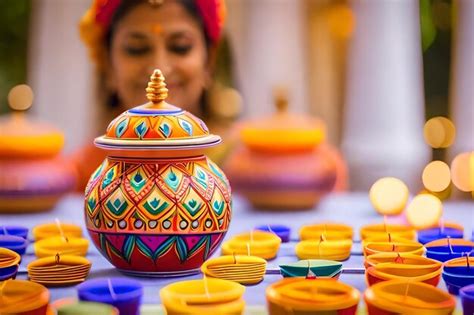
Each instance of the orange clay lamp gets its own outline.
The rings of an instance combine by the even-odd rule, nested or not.
[[[49,315],[48,306],[50,295],[48,289],[41,285],[30,281],[20,280],[7,280],[0,283],[0,314],[5,315]]]
[[[409,281],[414,281],[423,282],[435,286],[437,286],[439,282],[442,269],[442,264],[434,260],[420,256],[411,254],[406,254],[402,257],[401,255],[393,253],[380,253],[369,256],[368,259],[373,256],[377,256],[376,258],[371,260],[372,266],[369,266],[366,271],[366,278],[369,286],[379,282],[395,279],[403,279]]]
[[[13,88],[8,95],[9,104],[13,112],[9,115],[0,117],[0,212],[20,213],[50,210],[65,193],[72,190],[75,184],[76,177],[74,169],[59,156],[64,143],[64,136],[60,131],[47,124],[28,118],[24,113],[33,103],[33,92],[27,85],[20,85]]]
[[[266,296],[269,314],[287,315],[324,314],[356,314],[358,304],[360,297],[359,291],[348,285],[333,279],[323,279],[285,278],[267,287],[266,292]]]
[[[281,239],[276,235],[274,233],[256,230],[254,230],[247,233],[244,233],[233,236],[230,240],[226,241],[222,244],[222,255],[253,255],[268,260],[275,258],[280,247]]]
[[[454,311],[456,304],[456,299],[446,292],[431,285],[420,282],[413,282],[405,280],[391,280],[376,284],[368,288],[364,294],[364,298],[367,305],[368,314],[375,315],[404,314],[434,314],[432,315],[450,314]]]
[[[168,315],[214,314],[242,315],[245,306],[245,302],[243,298],[245,287],[235,282],[226,280],[205,277],[202,279],[176,282],[166,286],[160,290],[160,294],[161,300]]]

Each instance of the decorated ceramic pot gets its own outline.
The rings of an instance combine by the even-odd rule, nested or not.
[[[9,102],[13,112],[0,118],[0,212],[14,212],[18,213],[50,210],[63,195],[73,189],[76,179],[75,170],[59,155],[64,143],[64,136],[59,130],[47,124],[26,117],[23,112],[31,106],[33,99],[32,89],[24,85],[13,88],[9,95]]]
[[[276,105],[279,111],[270,118],[247,122],[241,127],[241,139],[243,144],[229,159],[225,165],[225,169],[232,183],[235,190],[241,193],[257,208],[288,209],[297,209],[310,208],[317,204],[320,198],[335,189],[338,169],[343,167],[341,160],[337,158],[337,153],[325,143],[325,126],[323,122],[317,119],[287,113],[286,109],[288,104],[285,93],[279,93],[276,97]]]
[[[87,228],[94,243],[101,253],[122,272],[139,275],[166,276],[186,275],[199,272],[201,264],[215,251],[228,229],[231,217],[231,193],[229,183],[225,175],[204,153],[205,148],[219,144],[222,138],[210,133],[203,121],[188,112],[165,102],[167,91],[163,76],[159,70],[155,70],[146,90],[149,102],[124,112],[110,123],[105,135],[95,139],[95,144],[108,152],[108,156],[91,176],[85,192],[85,216]]]

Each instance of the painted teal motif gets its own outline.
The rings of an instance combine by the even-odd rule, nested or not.
[[[144,208],[153,215],[157,215],[159,214],[168,207],[169,204],[165,201],[162,202],[162,201],[156,198],[152,199],[154,200],[148,201],[144,204]]]
[[[99,175],[102,171],[103,167],[105,163],[105,162],[101,164],[96,170],[93,174],[92,176],[92,180],[95,180]]]
[[[112,181],[114,177],[115,173],[114,168],[111,168],[106,174],[104,180],[103,180],[101,188],[103,189],[109,185]]]
[[[135,191],[137,193],[141,190],[146,183],[146,179],[139,173],[141,172],[137,172],[133,177],[130,182],[132,187]]]
[[[128,123],[129,123],[129,119],[127,118],[123,120],[117,125],[115,132],[117,137],[120,138],[124,134],[127,129]]]
[[[192,126],[188,121],[182,119],[178,119],[178,121],[182,129],[190,136],[192,136],[193,133]]]
[[[87,202],[90,212],[91,210],[92,212],[95,208],[97,204],[97,202],[95,198],[91,196],[90,196]]]
[[[170,187],[176,192],[178,188],[179,184],[179,180],[175,173],[172,170],[171,173],[170,171],[165,179],[165,181],[168,185]]]
[[[160,132],[167,138],[170,136],[171,132],[171,128],[169,124],[165,122],[163,122],[159,127]]]
[[[215,163],[209,162],[208,163],[208,164],[213,172],[220,178],[225,182],[223,175],[220,171],[214,164]]]
[[[183,204],[183,205],[188,212],[192,215],[198,210],[201,208],[201,203],[200,203],[193,199],[192,199],[186,203]]]
[[[139,136],[140,139],[142,139],[148,130],[148,127],[145,121],[142,121],[136,125],[134,129],[137,136]]]
[[[207,177],[205,173],[205,172],[198,168],[196,170],[196,178],[200,185],[201,184],[206,190],[207,188]]]
[[[221,215],[224,209],[225,204],[224,201],[220,201],[215,200],[212,205],[213,210],[215,211],[217,215]]]
[[[106,204],[107,208],[114,214],[116,215],[120,215],[127,209],[128,205],[128,203],[123,198],[117,197],[112,203],[110,199],[109,199]]]

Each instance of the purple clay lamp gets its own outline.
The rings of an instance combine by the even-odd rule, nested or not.
[[[290,240],[290,235],[291,231],[290,227],[283,225],[260,225],[255,228],[256,229],[262,231],[271,232],[275,234],[280,238],[283,243],[291,241]]]

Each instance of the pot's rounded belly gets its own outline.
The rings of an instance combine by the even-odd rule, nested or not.
[[[222,240],[229,226],[231,217],[231,196],[229,183],[223,172],[211,161],[204,156],[190,158],[166,159],[106,158],[92,176],[86,188],[85,207],[86,226],[94,243],[101,253],[117,268],[130,273],[140,275],[173,276],[198,272],[201,265],[216,249]]]

